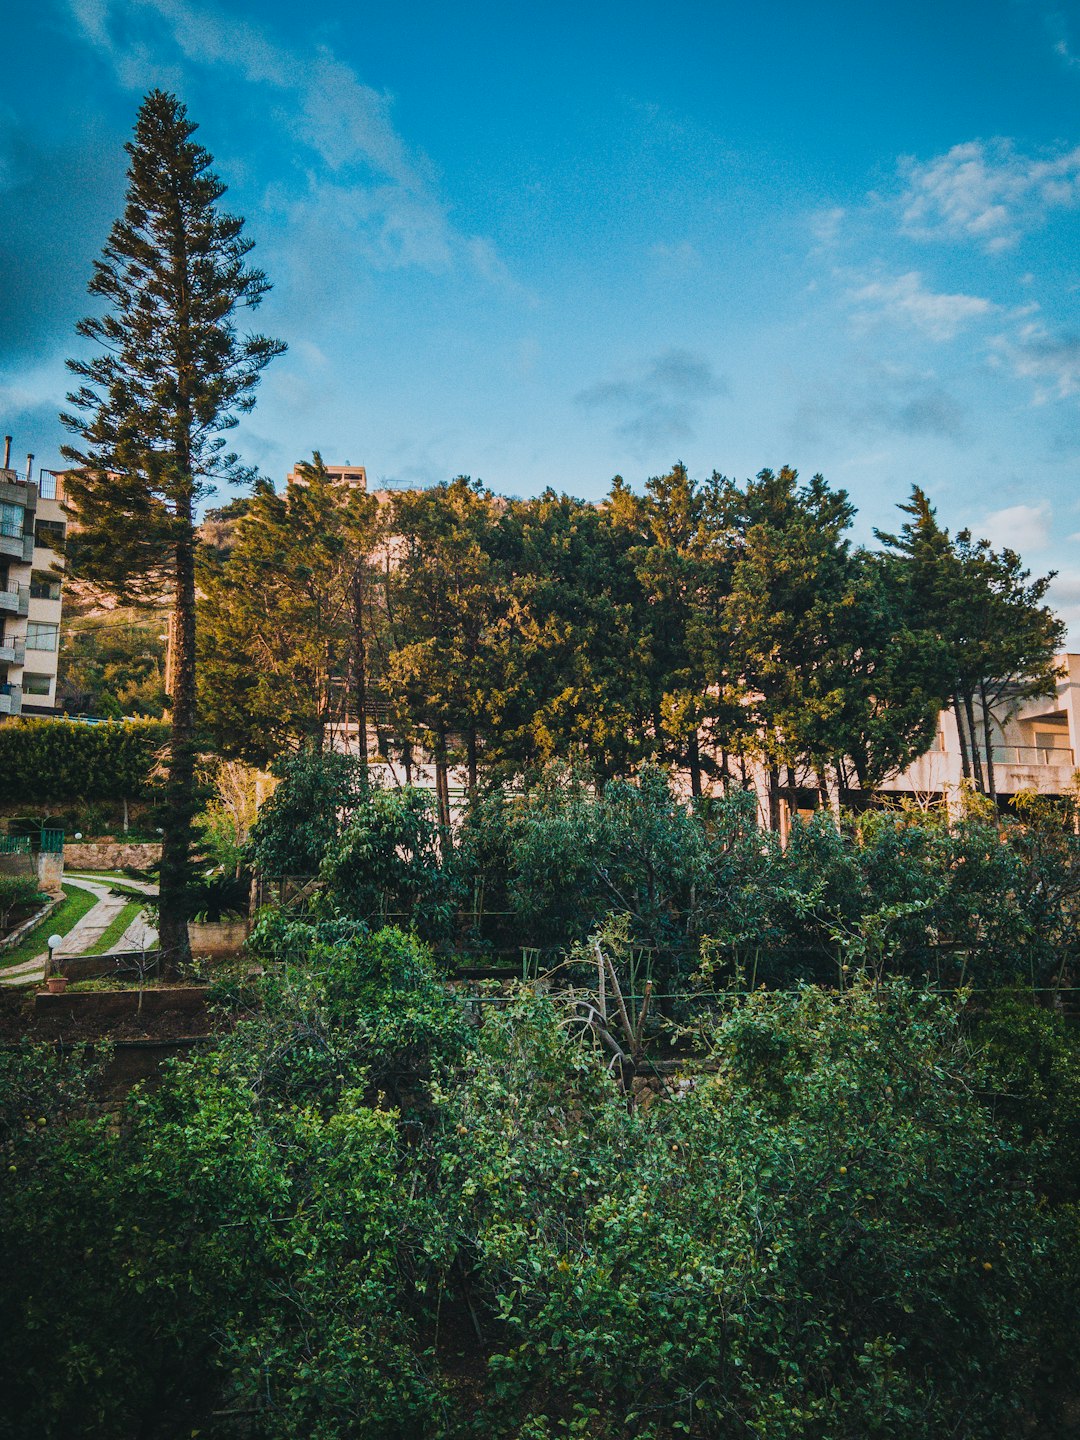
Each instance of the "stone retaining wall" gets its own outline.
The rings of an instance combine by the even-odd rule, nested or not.
[[[112,838],[98,840],[77,842],[66,840],[64,847],[64,864],[68,870],[121,870],[129,868],[141,870],[151,869],[161,861],[161,842],[129,842]]]

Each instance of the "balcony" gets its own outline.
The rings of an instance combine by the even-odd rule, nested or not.
[[[6,642],[0,637],[0,663],[4,663],[21,666],[25,663],[25,655],[23,643],[14,641]]]
[[[21,523],[10,521],[0,522],[0,556],[6,556],[28,564],[33,561],[34,535],[25,533]]]
[[[13,585],[9,583],[7,588],[0,590],[0,612],[8,613],[21,617],[28,616],[29,594],[29,587],[25,585]]]
[[[21,714],[22,708],[22,690],[21,686],[5,685],[0,685],[0,715],[17,716]]]
[[[992,747],[991,754],[994,765],[1005,765],[1019,767],[1048,766],[1074,768],[1074,754],[1072,748],[1061,746],[1025,746],[999,745]],[[985,762],[986,750],[981,747],[978,752],[980,758]]]

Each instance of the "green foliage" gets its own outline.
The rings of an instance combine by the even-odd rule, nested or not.
[[[74,700],[80,711],[103,718],[119,719],[128,714],[159,719],[164,713],[165,617],[159,612],[148,615],[137,610],[111,610],[100,616],[64,618],[58,685],[62,694]]]
[[[354,759],[336,752],[317,753],[305,750],[279,760],[273,771],[280,783],[262,806],[251,832],[251,857],[257,869],[267,876],[312,876],[317,874],[330,848],[338,842],[365,788],[364,768]]]
[[[1064,643],[1066,628],[1044,601],[1054,573],[1032,580],[1018,553],[1005,546],[1000,552],[965,528],[952,537],[937,522],[936,513],[922,489],[914,485],[910,502],[899,507],[908,517],[897,536],[876,532],[898,563],[897,575],[906,610],[934,641],[923,647],[923,659],[930,659],[940,673],[941,692],[953,710],[961,740],[964,774],[981,793],[996,794],[993,752],[1002,726],[1024,700],[1053,695],[1058,677],[1056,653]]]
[[[720,1070],[681,1091],[681,1100],[632,1111],[613,1103],[603,1064],[568,1038],[550,1005],[528,1005],[484,1025],[473,1071],[441,1100],[443,1176],[453,1226],[472,1251],[472,1286],[485,1302],[491,1349],[479,1426],[487,1434],[862,1436],[1020,1436],[1039,1385],[1041,1345],[1064,1359],[1053,1334],[1074,1312],[1052,1272],[1060,1232],[1035,1201],[1020,1153],[1006,1147],[963,1078],[965,1058],[948,1008],[901,990],[860,988],[842,997],[811,990],[796,998],[761,996],[734,1006],[709,1035]]]
[[[0,936],[7,932],[13,912],[32,906],[39,898],[39,888],[37,880],[32,876],[0,873]]]
[[[525,795],[491,790],[469,809],[454,857],[458,875],[494,911],[509,909],[516,918],[517,943],[543,948],[553,958],[593,932],[612,912],[628,917],[632,942],[651,955],[656,979],[688,995],[690,974],[699,968],[710,984],[786,985],[803,981],[842,985],[860,970],[928,979],[941,986],[1019,984],[1053,986],[1076,971],[1080,901],[1080,848],[1070,803],[1027,797],[1015,816],[997,819],[976,809],[958,821],[914,809],[869,811],[838,826],[826,811],[793,826],[787,846],[757,829],[753,797],[744,793],[686,804],[675,797],[665,772],[645,767],[635,782],[611,781],[599,791],[582,775],[555,765]]]
[[[336,846],[327,851],[319,871],[336,905],[347,914],[375,927],[390,920],[405,927],[413,927],[430,942],[450,940],[465,889],[453,866],[443,860],[444,850],[433,799],[428,792],[411,787],[388,790],[370,786],[363,791]]]
[[[317,452],[313,464],[300,466],[300,478],[278,495],[268,488],[257,489],[233,524],[230,547],[222,554],[204,553],[200,584],[200,707],[223,752],[263,764],[293,744],[319,744],[325,724],[356,714],[355,683],[362,655],[370,648],[363,631],[380,613],[364,600],[362,584],[380,528],[378,501],[356,488],[333,485]]]
[[[209,1430],[223,1411],[241,1414],[250,1440],[551,1435],[734,1438],[957,1435],[973,1440],[1066,1436],[1079,1247],[1068,1209],[1042,1181],[1065,1173],[1069,1068],[1059,1068],[1049,1100],[1032,1092],[1005,1011],[968,1047],[957,1006],[896,984],[735,999],[695,1036],[715,1067],[625,1102],[602,1055],[566,1027],[558,1002],[529,995],[487,1010],[474,1031],[415,941],[392,929],[370,936],[340,921],[312,927],[268,913],[254,942],[268,966],[257,1011],[236,994],[238,1026],[211,1051],[170,1067],[153,1095],[135,1091],[117,1119],[96,1113],[84,1073],[43,1046],[1,1055],[0,1324],[19,1340],[0,1354],[3,1440],[155,1437]],[[1063,1035],[1039,1042],[1064,1056]]]
[[[168,734],[167,726],[151,720],[88,725],[71,721],[19,718],[0,727],[0,772],[5,776],[5,798],[13,802],[30,803],[133,799],[147,798],[152,792],[154,769]]]

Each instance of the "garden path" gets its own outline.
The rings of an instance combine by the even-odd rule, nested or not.
[[[61,957],[97,953],[96,943],[132,896],[123,894],[111,895],[109,882],[69,873],[64,875],[64,883],[89,891],[98,901],[63,938],[55,954]],[[49,953],[45,950],[34,958],[11,967],[0,976],[0,984],[13,986],[33,984],[44,978]],[[109,952],[146,948],[156,939],[156,933],[149,925],[144,916],[140,913]],[[125,880],[125,885],[150,897],[157,896],[157,885]]]

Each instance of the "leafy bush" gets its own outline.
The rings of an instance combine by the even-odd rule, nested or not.
[[[449,940],[465,888],[452,864],[444,862],[434,802],[429,793],[411,786],[393,790],[369,787],[355,805],[339,841],[325,853],[320,872],[335,903],[347,914],[377,926],[387,921],[413,927],[429,942]]]
[[[305,750],[280,760],[272,770],[280,782],[261,808],[251,832],[251,861],[264,876],[316,876],[329,849],[338,841],[364,791],[364,772],[357,759],[334,752],[316,753]]]
[[[3,1440],[162,1437],[221,1427],[213,1412],[238,1414],[251,1440],[461,1436],[735,1437],[1010,1440],[1068,1435],[1069,1346],[1077,1324],[1076,1239],[1068,1207],[1036,1192],[1045,1150],[978,1093],[989,1047],[970,1050],[955,1006],[898,984],[735,1000],[700,1037],[716,1068],[625,1104],[602,1057],[569,1032],[554,1001],[523,996],[470,1031],[421,946],[395,930],[368,936],[341,919],[317,928],[266,915],[258,939],[269,962],[263,1004],[212,1051],[170,1066],[158,1091],[132,1094],[119,1121],[96,1112],[84,1084],[44,1046],[1,1057],[0,1324],[19,1340],[0,1354]]]
[[[1054,1217],[1040,1211],[1022,1151],[1007,1146],[966,1082],[965,1052],[948,1008],[897,986],[883,992],[860,985],[842,996],[810,989],[797,997],[760,995],[734,1005],[709,1035],[719,1072],[680,1090],[680,1100],[635,1109],[614,1104],[602,1062],[569,1039],[553,1006],[530,1004],[486,1023],[472,1072],[441,1100],[444,1202],[472,1262],[471,1284],[484,1303],[490,1359],[478,1427],[486,1434],[812,1437],[892,1435],[918,1440],[952,1434],[996,1440],[1028,1433],[1049,1355],[1065,1373],[1064,1336],[1076,1322],[1076,1300],[1054,1275],[1070,1236]],[[1066,1433],[1043,1415],[1039,1434]]]
[[[33,876],[23,875],[12,875],[0,873],[0,936],[4,935],[9,928],[13,914],[22,908],[30,908],[40,897],[38,882]]]

